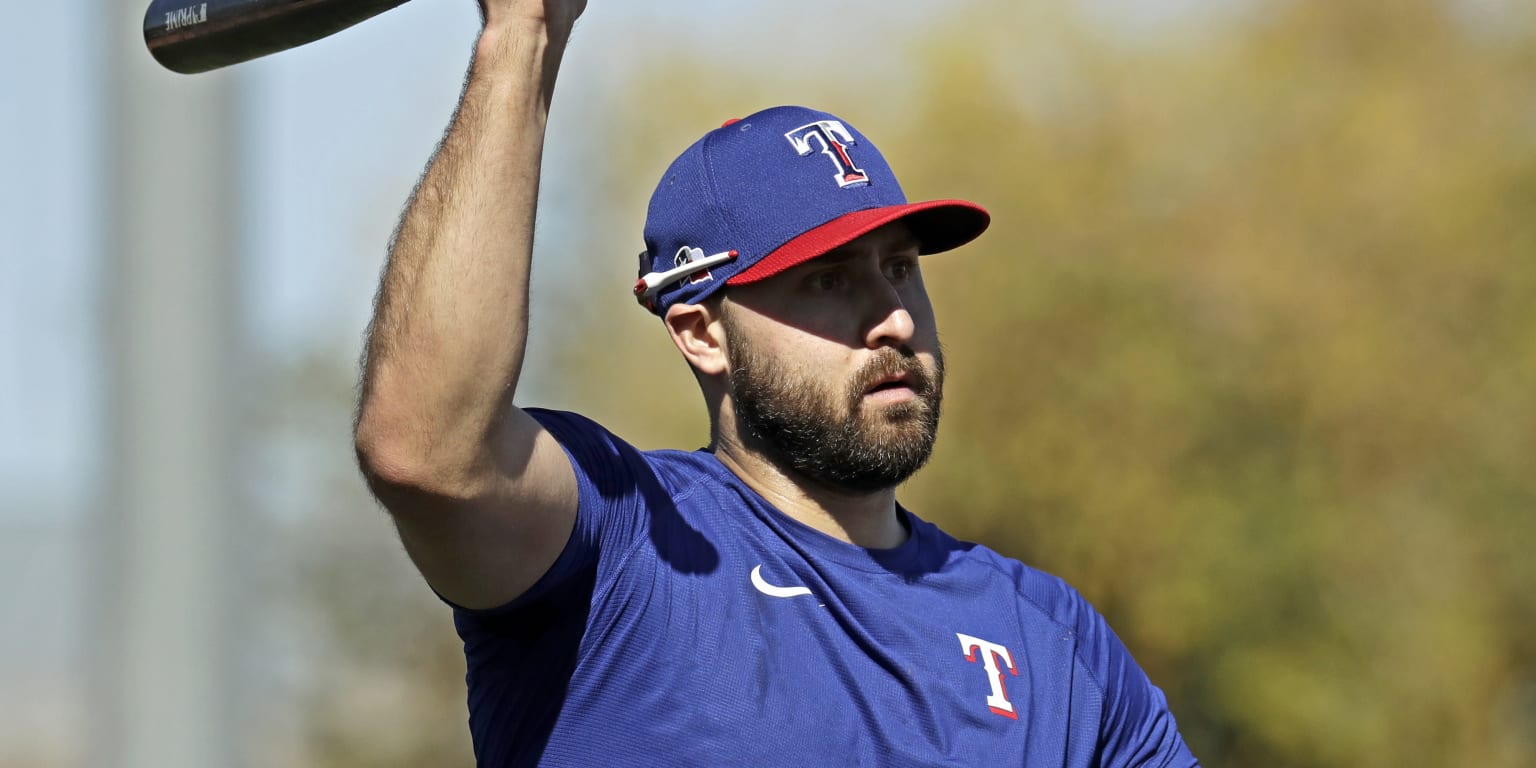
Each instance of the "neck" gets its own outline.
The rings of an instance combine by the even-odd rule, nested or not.
[[[901,546],[909,534],[896,513],[894,487],[870,492],[853,492],[828,486],[780,464],[735,440],[716,439],[714,447],[717,458],[748,486],[791,518],[842,541],[871,549],[887,549]]]

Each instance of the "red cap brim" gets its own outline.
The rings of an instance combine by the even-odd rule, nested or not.
[[[962,200],[938,200],[875,208],[849,213],[812,229],[790,240],[745,270],[729,278],[726,284],[743,284],[763,280],[836,249],[880,227],[898,220],[905,221],[920,244],[920,253],[924,255],[947,251],[972,241],[986,230],[990,222],[990,214],[981,206]]]

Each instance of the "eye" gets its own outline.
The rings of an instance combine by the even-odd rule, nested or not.
[[[807,278],[807,287],[811,290],[817,292],[831,292],[841,289],[846,283],[846,278],[841,268],[835,268],[818,271]]]
[[[888,278],[894,282],[904,282],[915,274],[918,266],[915,257],[899,257],[887,262],[885,270]]]

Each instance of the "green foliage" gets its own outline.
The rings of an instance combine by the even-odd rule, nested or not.
[[[947,23],[902,40],[913,76],[849,82],[763,69],[700,72],[690,64],[632,72],[634,101],[610,169],[615,228],[596,228],[594,247],[611,253],[615,231],[637,233],[649,186],[679,146],[679,114],[698,125],[767,105],[742,102],[793,82],[799,100],[844,114],[882,143],[912,197],[968,196],[994,211],[994,230],[964,252],[926,262],[951,368],[943,431],[934,463],[902,492],[905,503],[951,530],[1067,578],[1099,606],[1172,701],[1187,738],[1209,766],[1533,765],[1536,753],[1536,567],[1526,555],[1536,541],[1536,205],[1535,25],[1529,12],[1470,19],[1430,0],[1274,1],[1210,25],[1113,34],[1054,3],[958,2]],[[575,334],[596,339],[563,357],[567,401],[644,446],[704,444],[707,426],[693,382],[656,321],[622,301],[592,301]],[[613,386],[613,371],[645,371],[644,387]]]

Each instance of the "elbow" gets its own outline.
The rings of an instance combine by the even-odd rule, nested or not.
[[[397,515],[409,510],[437,507],[441,504],[470,501],[485,493],[485,473],[478,471],[479,463],[470,455],[464,455],[451,440],[431,440],[416,425],[404,425],[365,412],[359,420],[354,435],[354,450],[359,468],[371,492],[392,513]]]
[[[354,451],[358,466],[369,487],[376,493],[381,486],[409,486],[420,473],[407,458],[406,454],[395,444],[379,439],[376,435],[360,432],[354,436]]]
[[[371,492],[389,507],[389,500],[400,492],[415,487],[426,487],[430,473],[406,440],[378,426],[375,421],[363,418],[359,422],[354,434],[354,452],[359,469]]]
[[[411,436],[415,430],[395,424],[365,412],[359,419],[354,435],[354,450],[358,466],[371,492],[392,512],[402,506],[396,503],[406,497],[434,494],[442,489],[444,470],[430,458],[430,452],[420,439]]]

